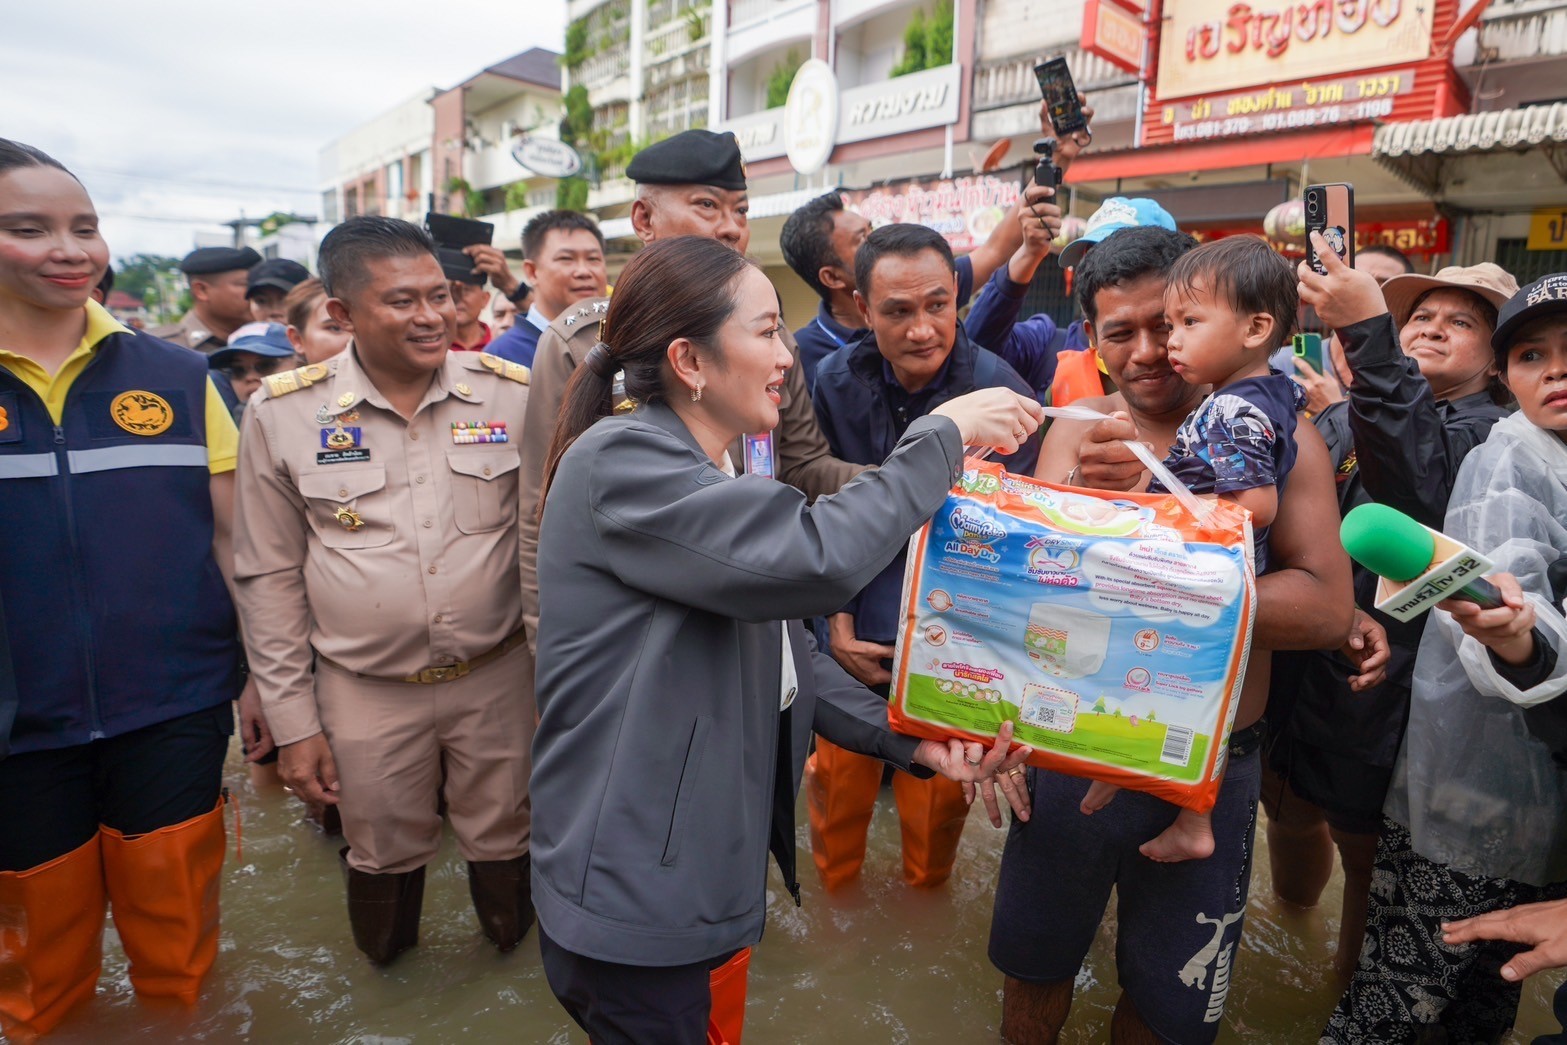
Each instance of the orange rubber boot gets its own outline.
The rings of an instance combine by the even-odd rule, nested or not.
[[[724,964],[710,973],[711,1004],[708,1037],[709,1045],[741,1045],[748,985],[748,970],[752,949],[746,948],[738,952]]]
[[[93,997],[100,971],[106,898],[99,836],[73,851],[24,872],[0,872],[0,1032],[14,1041],[25,1041],[52,1030],[73,1006]]]
[[[903,772],[893,774],[893,790],[900,817],[904,878],[910,886],[930,888],[943,884],[951,874],[969,808],[963,797],[962,784],[939,777],[920,779]]]
[[[831,892],[857,877],[865,856],[867,834],[884,768],[880,760],[846,750],[818,736],[815,751],[807,763],[803,780],[807,793],[813,858],[825,888]]]
[[[103,861],[113,919],[130,962],[129,976],[138,995],[172,998],[194,1005],[202,982],[216,958],[219,940],[219,895],[225,846],[222,799],[212,811],[184,822],[130,838],[110,828],[102,828]]]

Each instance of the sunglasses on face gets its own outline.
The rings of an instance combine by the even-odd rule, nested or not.
[[[258,377],[266,377],[277,371],[284,361],[277,359],[263,359],[253,364],[236,363],[223,368],[230,378],[243,380],[253,376]]]

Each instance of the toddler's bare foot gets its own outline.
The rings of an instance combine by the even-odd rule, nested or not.
[[[1093,781],[1081,802],[1080,807],[1081,814],[1090,815],[1108,805],[1120,789],[1118,786],[1100,781]]]
[[[1183,809],[1174,822],[1159,835],[1139,848],[1140,853],[1151,860],[1162,862],[1175,862],[1205,859],[1211,856],[1215,847],[1210,816]]]

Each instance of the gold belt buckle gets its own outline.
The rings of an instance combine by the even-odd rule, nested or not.
[[[470,670],[468,662],[460,662],[450,666],[426,668],[415,676],[414,680],[423,684],[436,684],[455,680],[468,674]]]

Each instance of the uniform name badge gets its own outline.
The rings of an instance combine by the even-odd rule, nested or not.
[[[773,432],[743,435],[744,468],[747,474],[754,474],[776,479],[776,459]]]

